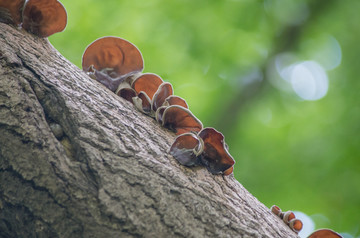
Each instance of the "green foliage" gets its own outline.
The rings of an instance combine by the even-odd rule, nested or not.
[[[176,94],[186,99],[193,113],[207,126],[214,126],[224,133],[231,152],[236,161],[234,176],[267,207],[276,204],[285,210],[299,210],[311,216],[315,221],[317,228],[326,227],[355,236],[360,234],[359,218],[360,202],[360,83],[357,72],[359,64],[358,56],[360,33],[359,1],[315,1],[245,0],[205,1],[175,0],[129,1],[61,0],[68,12],[68,24],[65,31],[50,37],[52,44],[72,62],[81,67],[81,56],[86,46],[99,37],[111,35],[125,38],[135,44],[142,52],[145,62],[145,72],[153,72],[172,83]],[[301,99],[279,75],[275,84],[270,73],[276,56],[284,52],[292,52],[295,61],[314,60],[325,68],[329,81],[329,88],[325,96],[318,100],[309,101]],[[342,62],[336,67],[336,60]]]

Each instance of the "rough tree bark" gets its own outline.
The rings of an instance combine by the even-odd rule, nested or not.
[[[178,164],[168,152],[175,135],[157,124],[154,120],[138,112],[133,105],[120,98],[89,77],[59,54],[46,39],[40,39],[14,27],[0,23],[0,210],[0,237],[298,237],[286,225],[253,196],[232,176],[214,176],[203,168],[187,168]]]

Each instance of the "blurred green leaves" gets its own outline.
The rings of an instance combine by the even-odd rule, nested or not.
[[[87,0],[61,0],[68,12],[68,26],[64,32],[51,36],[50,41],[69,60],[80,67],[82,54],[86,46],[99,37],[110,35],[122,37],[134,43],[142,52],[145,62],[145,72],[153,72],[172,83],[176,94],[186,99],[193,113],[207,126],[214,126],[225,134],[231,152],[236,161],[234,175],[245,187],[267,206],[277,204],[285,210],[299,210],[311,216],[314,220],[317,228],[326,227],[355,236],[360,236],[359,215],[360,210],[360,82],[358,78],[360,29],[358,25],[360,21],[360,2],[356,1],[252,0],[197,1],[183,0],[168,1],[160,0],[143,1]],[[273,64],[281,53],[288,53],[294,56],[295,61],[316,61],[326,70],[329,86],[325,97],[314,101],[305,101],[295,94],[291,84],[291,77],[287,83]],[[272,80],[271,71],[277,76],[276,83]]]

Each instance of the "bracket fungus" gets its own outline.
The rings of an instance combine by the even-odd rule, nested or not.
[[[102,37],[91,43],[86,49],[82,58],[82,67],[84,71],[95,76],[95,78],[107,87],[112,91],[115,92],[118,87],[124,80],[133,76],[142,71],[144,67],[143,58],[138,48],[127,40],[117,37]]]
[[[295,219],[295,215],[292,211],[288,211],[282,214],[281,212],[280,219],[282,216],[283,221],[287,224],[289,224],[290,221],[294,219]]]
[[[23,23],[22,27],[29,32],[41,37],[47,37],[55,33],[63,31],[65,29],[67,22],[67,14],[65,9],[63,5],[59,1],[55,0],[30,0],[26,2],[23,12]]]
[[[133,102],[136,107],[137,108],[142,112],[149,115],[152,113],[151,108],[151,101],[149,97],[145,92],[141,91],[137,96],[132,98]]]
[[[160,76],[152,73],[141,74],[144,66],[142,55],[135,45],[121,38],[115,37],[104,37],[96,40],[87,47],[83,55],[82,62],[82,66],[84,71],[118,95],[133,103],[138,110],[156,119],[162,126],[175,132],[177,136],[169,152],[183,165],[190,166],[202,164],[213,174],[221,174],[228,175],[233,172],[233,166],[235,162],[229,153],[227,146],[224,141],[224,136],[219,132],[212,128],[203,128],[201,121],[195,117],[189,109],[185,100],[180,97],[173,94],[173,88],[171,84],[162,80]]]
[[[289,226],[295,233],[299,233],[302,229],[303,228],[303,224],[301,220],[297,219],[296,219],[295,215],[292,211],[282,212],[280,208],[278,206],[274,205],[270,208],[270,209],[272,213],[279,217],[279,218],[283,220],[283,222]],[[312,233],[308,238],[341,238],[342,236],[335,232],[329,229],[321,229]]]
[[[199,165],[200,163],[198,156],[202,153],[203,149],[203,141],[196,136],[195,134],[191,133],[186,133],[179,135],[175,140],[170,149],[170,154],[174,156],[174,158],[178,160],[182,165],[188,166],[192,166]]]
[[[341,238],[343,237],[339,234],[329,229],[321,229],[316,231],[311,234],[310,235],[308,238]]]
[[[200,157],[201,161],[205,166],[211,173],[216,174],[223,173],[229,169],[234,165],[235,161],[229,153],[226,147],[223,134],[219,132],[213,128],[205,128],[197,135],[202,139],[204,143],[204,150]]]
[[[170,95],[170,96],[166,98],[163,104],[163,106],[165,106],[178,105],[188,109],[188,105],[184,99],[178,96],[174,95]]]
[[[152,110],[156,112],[157,109],[162,106],[165,101],[169,96],[173,95],[173,89],[171,84],[167,82],[165,82],[161,84],[155,94],[152,100]]]
[[[160,76],[150,73],[146,73],[141,75],[133,81],[131,87],[137,92],[135,93],[140,93],[141,91],[145,92],[150,99],[152,99],[159,87],[163,82],[163,81]]]
[[[300,232],[303,226],[302,220],[296,219],[295,215],[292,211],[282,212],[280,208],[278,206],[274,205],[270,208],[271,212],[277,216],[281,219],[282,219],[285,224],[286,224],[296,233]]]
[[[301,220],[297,219],[293,219],[289,222],[289,226],[294,232],[298,233],[302,230],[303,224]]]
[[[0,0],[0,22],[3,22],[7,24],[19,25],[22,21],[22,12],[25,1],[26,0]]]
[[[168,108],[168,106],[162,106],[158,108],[155,113],[155,118],[158,123],[162,125],[163,121],[163,115],[166,108]]]
[[[117,95],[121,97],[130,102],[133,102],[133,97],[136,97],[136,93],[132,88],[124,87],[122,88],[118,88],[118,90],[116,92]]]
[[[191,111],[183,107],[176,105],[166,107],[162,115],[162,126],[171,130],[172,130],[178,135],[189,132],[195,132],[195,133],[199,132],[202,128],[203,127],[201,121],[194,116],[191,112]]]

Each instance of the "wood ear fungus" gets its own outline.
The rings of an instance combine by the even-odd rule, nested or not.
[[[145,92],[141,91],[137,96],[132,98],[134,105],[142,112],[146,114],[151,114],[151,101],[147,94]]]
[[[316,231],[311,234],[310,235],[308,238],[342,238],[342,236],[341,235],[337,233],[332,230],[328,229],[321,229]]]
[[[152,110],[155,111],[160,107],[162,106],[165,101],[169,96],[173,95],[173,89],[171,84],[167,82],[165,82],[161,84],[155,94],[152,101]]]
[[[184,99],[178,96],[174,95],[170,95],[170,96],[166,98],[163,104],[163,105],[168,106],[174,105],[178,105],[188,109],[188,105]]]
[[[301,230],[303,226],[303,224],[301,220],[297,219],[293,219],[289,222],[289,226],[294,232],[299,233]]]
[[[82,67],[84,71],[95,75],[95,78],[102,83],[112,91],[115,91],[121,82],[130,77],[142,71],[144,66],[143,58],[137,47],[128,41],[118,37],[104,37],[96,40],[87,47],[82,58]]]
[[[199,132],[202,128],[202,123],[192,114],[190,110],[187,109],[177,105],[173,105],[166,108],[163,113],[162,120],[162,126],[174,131],[177,135],[183,134],[189,132],[195,132],[195,133]]]
[[[283,218],[282,218],[285,223],[288,224],[289,224],[289,222],[293,219],[295,219],[295,215],[292,211],[288,211],[284,213]]]
[[[25,1],[26,0],[0,0],[0,22],[3,22],[7,24],[19,25],[22,21],[22,12]]]
[[[137,92],[135,93],[139,93],[142,91],[146,93],[151,100],[152,100],[154,95],[159,88],[159,87],[163,82],[163,81],[160,76],[150,73],[147,73],[143,74],[134,80],[134,82],[132,82],[132,88]]]
[[[121,97],[130,102],[133,103],[133,97],[136,97],[136,93],[132,88],[128,88],[124,87],[126,88],[122,88],[118,90],[117,90],[116,94]]]
[[[270,208],[271,212],[278,216],[278,217],[284,221],[284,223],[288,225],[293,231],[297,233],[301,231],[303,224],[301,220],[297,219],[296,219],[295,215],[292,211],[288,211],[284,213],[281,210],[278,206],[274,205]]]
[[[65,29],[67,22],[67,14],[65,9],[63,5],[59,1],[55,0],[30,0],[26,2],[23,13],[23,23],[22,27],[29,32],[41,37],[47,37],[55,33],[63,31]]]
[[[278,216],[280,217],[280,215],[282,212],[280,208],[278,206],[274,205],[271,207],[272,214],[273,213]]]
[[[204,150],[200,157],[201,161],[210,172],[214,174],[224,173],[223,172],[229,169],[233,166],[235,162],[234,160],[225,147],[224,137],[222,133],[219,132],[213,128],[204,128],[198,135],[204,142]]]
[[[233,166],[235,162],[229,153],[227,146],[224,141],[224,136],[219,132],[212,128],[203,128],[201,121],[194,116],[189,109],[185,100],[177,96],[173,95],[173,88],[171,84],[162,80],[158,75],[149,73],[139,75],[143,69],[143,59],[139,50],[131,43],[123,39],[116,37],[103,37],[95,41],[88,46],[83,54],[82,63],[83,70],[118,95],[133,103],[140,111],[155,118],[162,126],[175,132],[177,136],[169,152],[183,165],[190,166],[201,164],[205,166],[211,173],[228,175],[233,172]]]
[[[203,144],[202,140],[192,133],[185,133],[180,135],[175,139],[175,140],[170,149],[170,154],[174,156],[174,158],[178,160],[181,164],[187,166],[191,166],[198,165],[200,162],[198,155],[202,153],[203,148]]]

